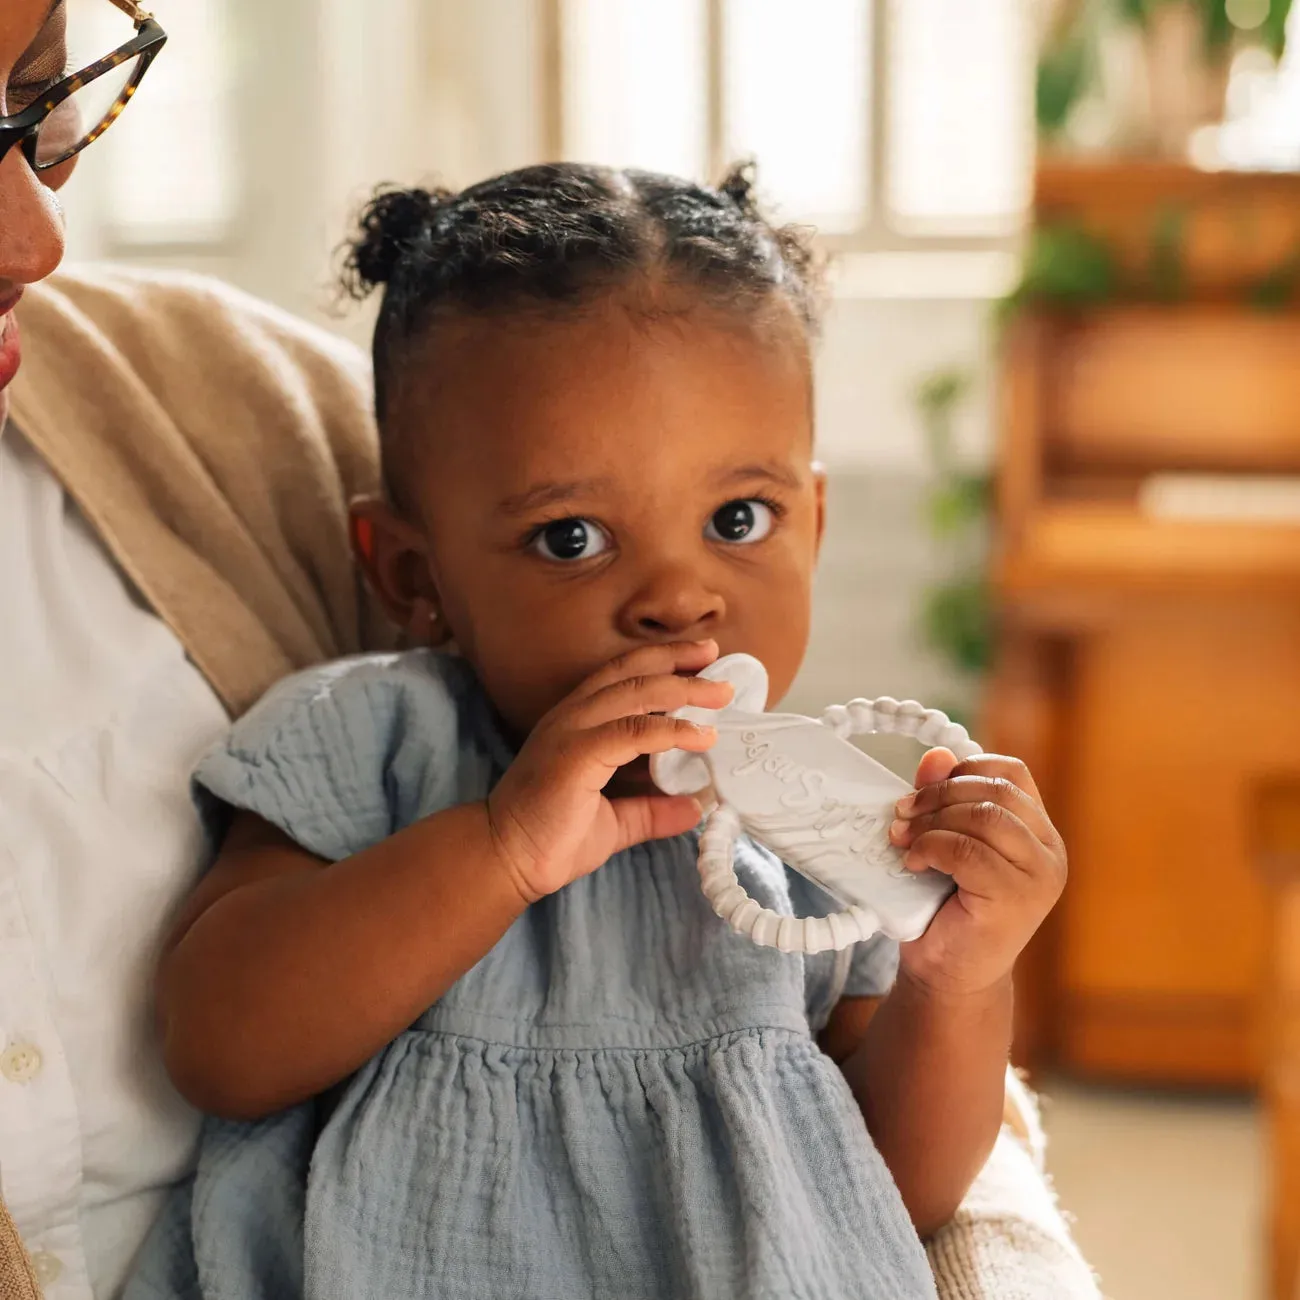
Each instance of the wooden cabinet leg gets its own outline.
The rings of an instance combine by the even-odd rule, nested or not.
[[[1291,784],[1266,787],[1257,803],[1260,862],[1273,889],[1270,913],[1270,950],[1262,1021],[1264,1037],[1264,1073],[1263,1090],[1270,1175],[1268,1241],[1272,1300],[1300,1300],[1300,781]]]
[[[1270,1206],[1271,1270],[1275,1300],[1300,1300],[1300,878],[1281,889],[1274,921],[1274,970],[1277,983],[1270,997],[1272,1005],[1267,1017],[1264,1095],[1271,1171]],[[1280,951],[1284,943],[1290,951]]]

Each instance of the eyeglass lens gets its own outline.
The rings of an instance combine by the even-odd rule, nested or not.
[[[38,168],[52,167],[72,156],[103,133],[118,116],[130,98],[142,56],[136,56],[82,86],[55,108],[40,127],[36,143],[36,164]]]

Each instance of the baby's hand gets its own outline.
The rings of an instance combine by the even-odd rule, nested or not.
[[[1029,770],[1018,759],[982,754],[960,763],[946,750],[932,750],[923,757],[917,776],[918,792],[899,801],[890,841],[907,850],[905,865],[917,871],[931,866],[951,876],[957,887],[919,940],[901,945],[901,967],[916,983],[942,994],[980,993],[1008,976],[1017,957],[1059,898],[1067,876],[1064,842],[1047,816]]]
[[[716,739],[716,730],[662,715],[689,705],[718,710],[730,702],[734,689],[726,683],[673,674],[678,671],[696,673],[719,655],[716,642],[703,641],[643,647],[619,657],[589,678],[541,719],[488,800],[489,819],[502,862],[528,904],[593,871],[615,853],[638,842],[681,834],[699,823],[700,805],[688,796],[647,795],[608,800],[601,792],[617,769],[637,758],[678,748],[698,752],[710,748]]]

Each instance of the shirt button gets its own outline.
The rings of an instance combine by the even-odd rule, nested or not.
[[[9,1081],[18,1084],[28,1083],[40,1073],[43,1063],[41,1051],[32,1044],[19,1042],[9,1045],[0,1055],[0,1073]]]
[[[38,1251],[31,1258],[32,1267],[38,1282],[42,1287],[53,1285],[58,1279],[62,1272],[62,1263],[56,1255],[46,1251]]]

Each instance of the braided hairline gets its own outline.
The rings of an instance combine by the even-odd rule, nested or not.
[[[570,307],[633,280],[639,274],[683,290],[697,289],[717,304],[755,310],[780,297],[792,304],[809,335],[816,332],[821,302],[819,271],[805,230],[767,223],[754,200],[752,167],[735,168],[716,190],[658,174],[564,164],[533,166],[481,182],[457,193],[442,188],[380,190],[362,214],[358,235],[348,250],[343,272],[344,290],[361,298],[379,283],[386,287],[373,347],[380,418],[393,352],[445,311],[488,312],[519,307]]]

